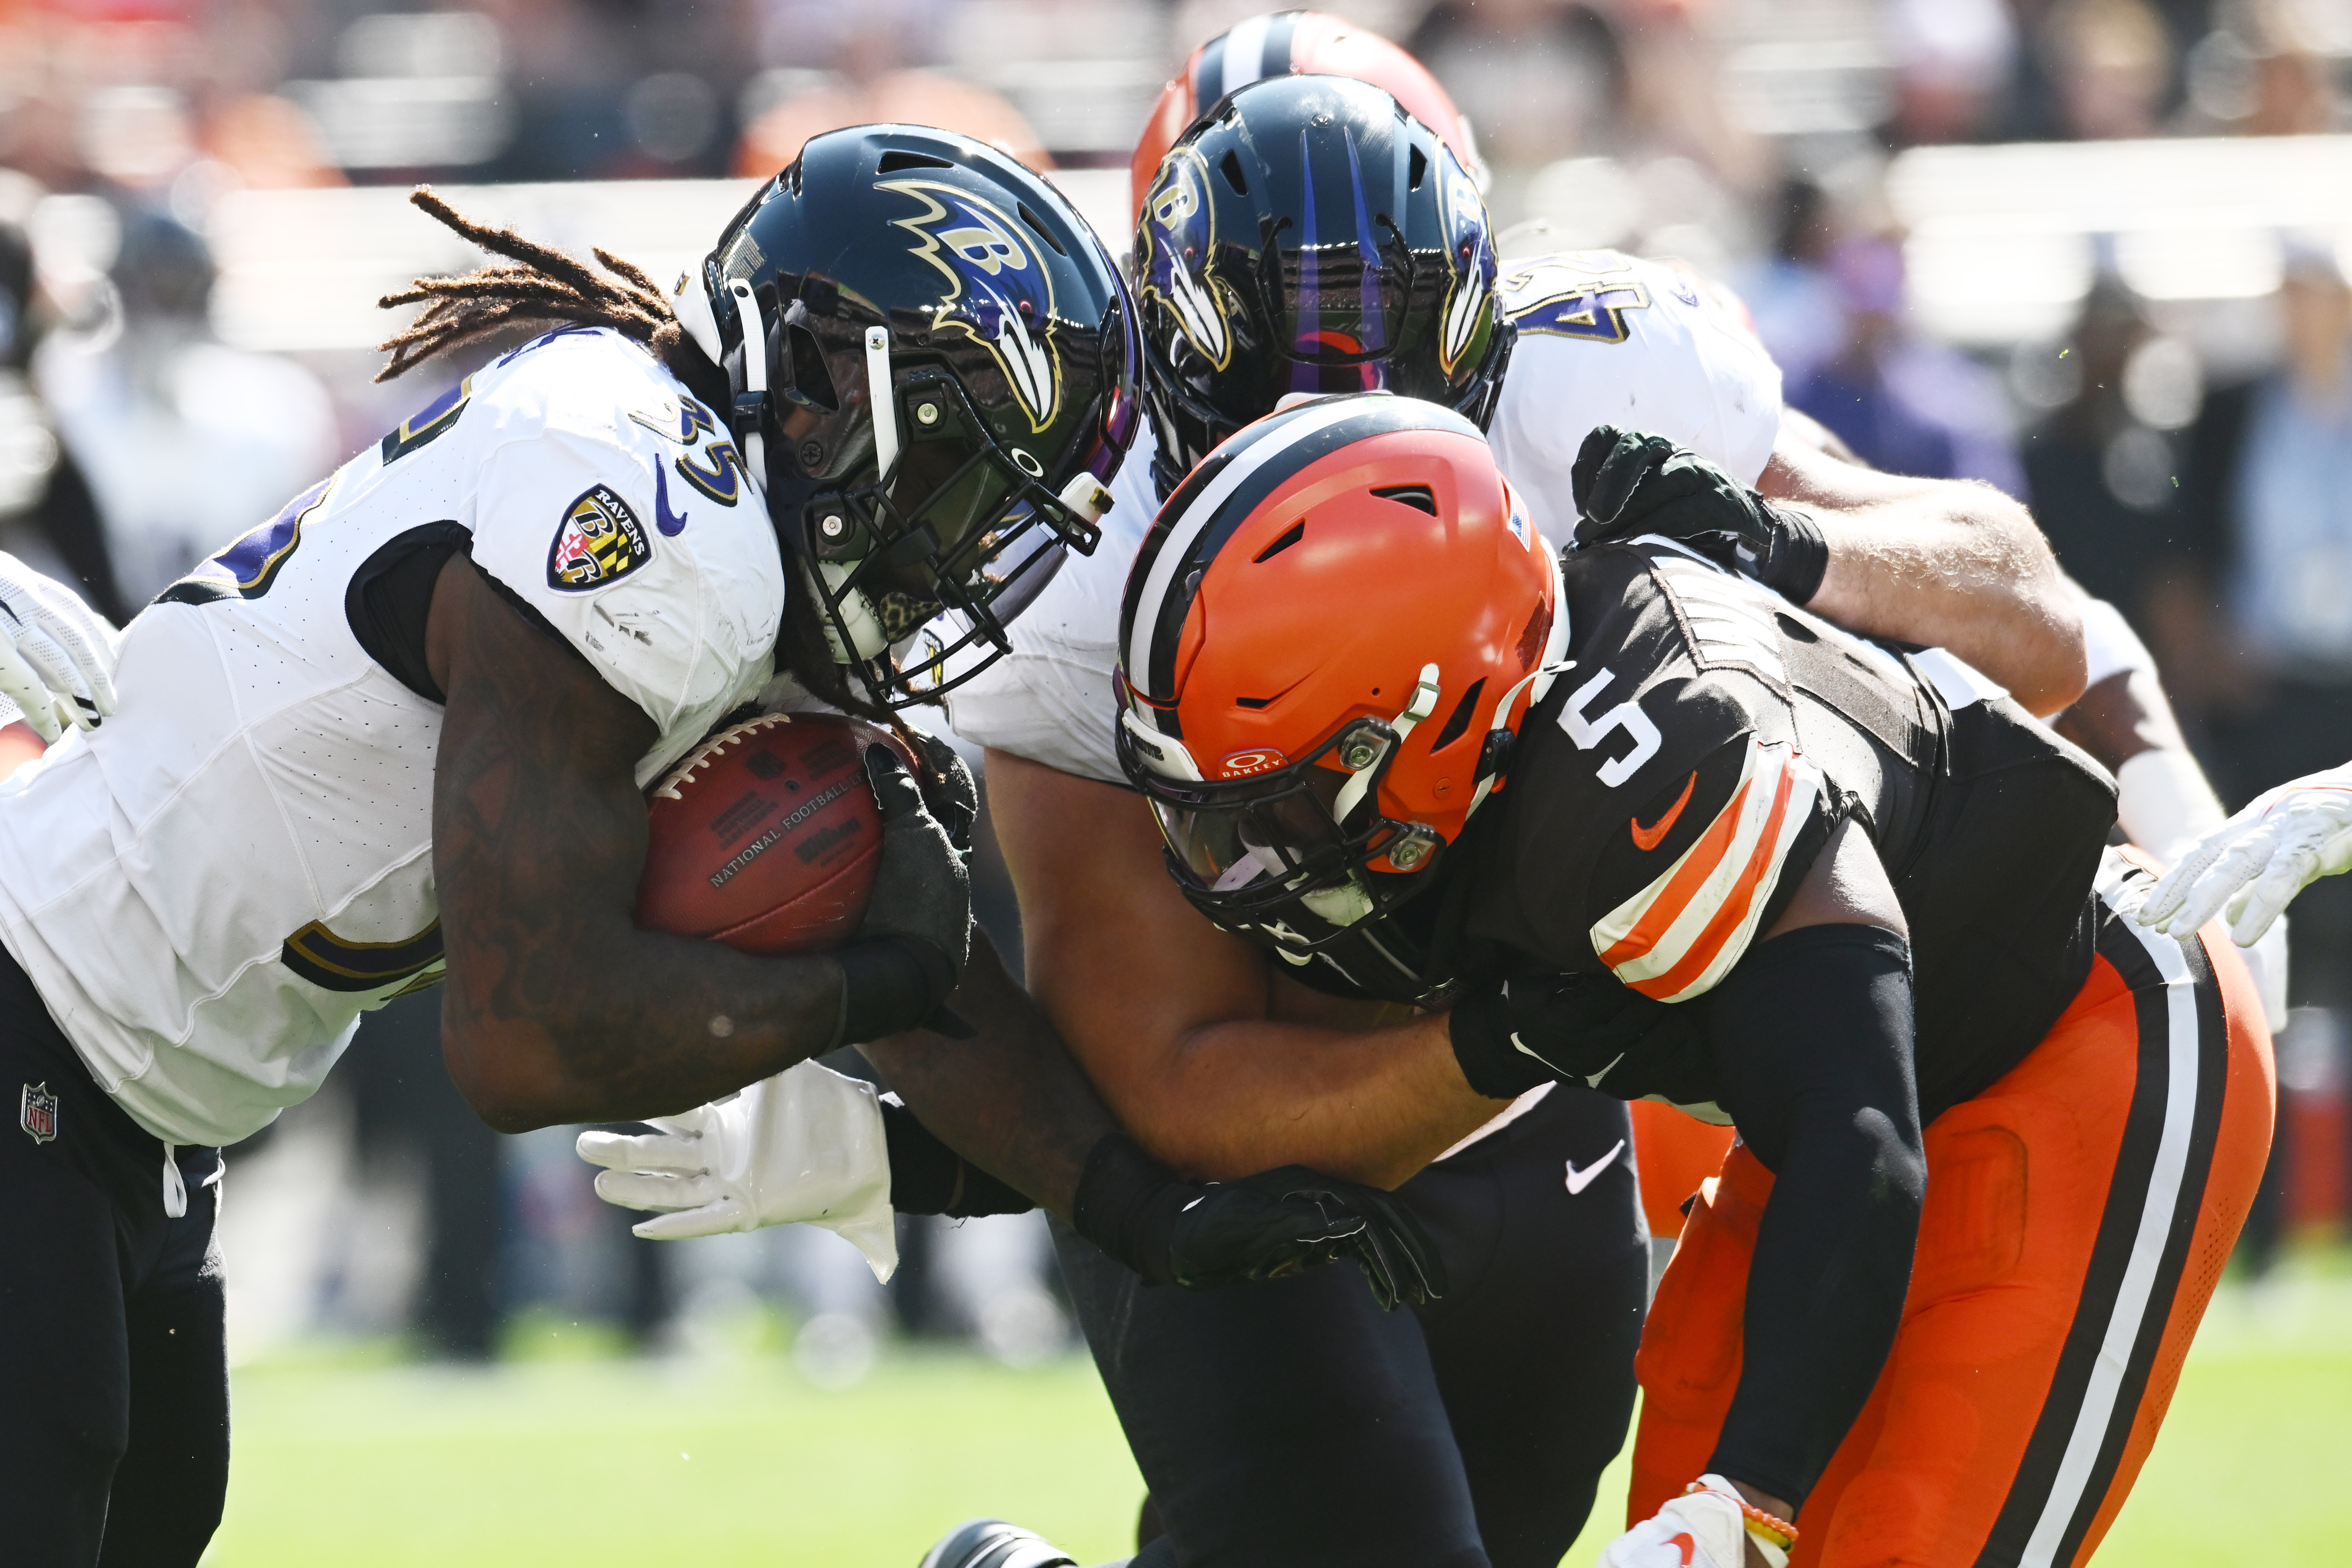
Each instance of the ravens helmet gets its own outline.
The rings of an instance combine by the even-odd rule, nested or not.
[[[1147,400],[1159,444],[1153,476],[1163,499],[1219,441],[1296,395],[1383,390],[1443,405],[1483,427],[1493,413],[1512,338],[1496,299],[1496,258],[1485,209],[1472,177],[1444,140],[1379,88],[1349,78],[1295,74],[1261,79],[1227,96],[1169,150],[1142,204],[1134,261],[1148,380]]]
[[[897,708],[937,695],[948,655],[977,650],[956,668],[966,679],[1008,647],[1004,625],[1045,586],[1069,550],[1091,552],[1112,477],[1135,431],[1139,343],[1126,286],[1096,237],[1055,187],[1001,152],[962,135],[919,127],[874,124],[820,135],[743,207],[697,270],[679,280],[677,319],[728,376],[733,402],[726,414],[800,579],[798,599],[817,609],[825,643],[875,705]]]

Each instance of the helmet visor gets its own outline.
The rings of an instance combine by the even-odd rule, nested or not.
[[[1182,798],[1171,794],[1150,796],[1164,837],[1179,870],[1194,886],[1209,893],[1234,893],[1268,879],[1286,889],[1345,868],[1345,843],[1327,805],[1343,781],[1325,769],[1288,770],[1272,790],[1238,792],[1221,799]]]
[[[1307,758],[1243,780],[1213,783],[1171,780],[1145,765],[1124,723],[1118,732],[1123,769],[1153,805],[1172,871],[1189,899],[1221,927],[1254,940],[1266,937],[1289,949],[1306,949],[1413,896],[1430,881],[1424,875],[1444,842],[1431,827],[1386,818],[1376,807],[1379,783],[1395,752],[1396,733],[1377,720],[1358,720],[1346,726]],[[1342,759],[1362,757],[1362,767],[1349,771]]]

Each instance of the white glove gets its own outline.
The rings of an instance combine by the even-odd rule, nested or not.
[[[1637,1524],[1603,1548],[1595,1568],[1745,1568],[1749,1534],[1738,1496],[1723,1478],[1707,1474],[1698,1483],[1706,1489],[1688,1492],[1665,1503],[1653,1518]],[[1778,1568],[1787,1563],[1787,1552],[1756,1537],[1759,1550]]]
[[[2309,775],[2269,790],[2206,837],[2161,879],[2137,914],[2140,921],[2178,936],[2189,935],[2226,908],[2232,938],[2242,946],[2252,946],[2304,887],[2323,875],[2339,874],[2352,865],[2352,765]]]
[[[30,569],[12,555],[0,551],[0,698],[14,705],[45,742],[55,743],[68,725],[92,730],[116,709],[112,679],[120,634],[68,587]]]
[[[859,1247],[878,1279],[887,1281],[898,1262],[887,1149],[881,1111],[874,1087],[806,1061],[722,1101],[650,1122],[660,1131],[646,1136],[584,1131],[575,1145],[582,1159],[606,1168],[594,1178],[597,1195],[619,1206],[652,1211],[660,1216],[634,1226],[634,1234],[652,1239],[671,1239],[751,1230],[773,1224],[809,1223],[835,1231]]]

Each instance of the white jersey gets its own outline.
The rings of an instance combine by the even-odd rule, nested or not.
[[[1515,264],[1500,282],[1500,300],[1517,334],[1489,437],[1499,466],[1548,539],[1564,544],[1577,521],[1570,475],[1580,447],[1591,429],[1604,423],[1666,435],[1751,485],[1761,476],[1777,437],[1781,409],[1780,373],[1728,300],[1679,268],[1609,251],[1565,252]],[[1103,538],[1091,557],[1073,557],[1010,629],[1013,651],[946,698],[950,721],[960,737],[1084,777],[1123,784],[1114,749],[1118,624],[1127,573],[1160,505],[1150,478],[1154,436],[1147,423],[1113,481],[1114,506],[1102,521]]]
[[[572,329],[545,336],[473,376],[180,581],[131,624],[121,652],[118,713],[95,732],[76,733],[0,787],[0,935],[99,1082],[148,1131],[169,1143],[220,1144],[246,1137],[315,1090],[365,1011],[444,973],[432,852],[433,784],[443,710],[423,668],[417,601],[396,648],[362,588],[418,547],[463,548],[505,597],[561,637],[655,722],[658,737],[635,771],[647,784],[768,680],[785,588],[766,510],[714,419],[649,355],[611,331]]]

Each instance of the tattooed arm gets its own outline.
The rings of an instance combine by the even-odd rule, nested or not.
[[[1110,1116],[1068,1053],[1041,1006],[1010,976],[986,936],[975,931],[972,956],[949,1005],[977,1030],[977,1039],[954,1041],[927,1031],[898,1035],[865,1046],[864,1053],[921,1121],[961,1155],[1067,1219],[1088,1154],[1100,1138],[1117,1129]]]
[[[842,1011],[842,970],[831,956],[753,957],[711,942],[637,930],[631,918],[646,848],[646,811],[633,770],[656,738],[652,721],[601,679],[583,658],[522,618],[461,554],[441,572],[426,630],[429,668],[447,698],[434,791],[434,857],[449,973],[443,1009],[444,1055],[453,1079],[485,1121],[510,1133],[558,1122],[634,1120],[686,1110],[831,1047]]]

